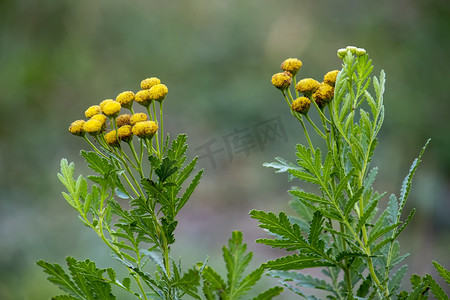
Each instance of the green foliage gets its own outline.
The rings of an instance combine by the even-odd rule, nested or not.
[[[340,51],[343,64],[334,84],[334,97],[324,108],[316,105],[314,93],[304,95],[310,99],[322,124],[317,124],[306,114],[290,111],[302,125],[309,147],[300,144],[296,146],[297,165],[280,158],[265,166],[275,168],[277,173],[285,172],[304,183],[308,191],[294,187],[289,192],[293,198],[291,205],[299,216],[289,217],[282,211],[277,215],[271,212],[251,210],[250,215],[259,222],[259,226],[269,232],[274,237],[255,241],[269,246],[284,249],[292,254],[266,262],[262,266],[270,270],[270,275],[280,279],[280,283],[304,298],[317,299],[307,295],[301,288],[314,288],[325,291],[328,299],[390,299],[398,294],[401,299],[418,299],[425,297],[429,289],[439,299],[446,299],[442,289],[429,275],[414,281],[412,294],[402,292],[400,297],[399,290],[408,266],[400,264],[409,254],[401,254],[397,238],[414,217],[415,209],[404,219],[403,213],[415,173],[429,141],[425,145],[413,163],[403,182],[399,196],[391,195],[387,207],[381,210],[380,201],[386,194],[374,191],[373,186],[378,169],[369,167],[378,141],[377,137],[384,119],[383,96],[386,76],[382,70],[379,77],[371,76],[373,65],[365,51],[349,47]],[[327,149],[315,148],[310,140],[305,121],[309,122],[312,128],[324,141]],[[301,269],[322,267],[326,280],[297,272]],[[289,105],[294,101],[288,88],[283,94]],[[296,84],[294,76],[292,85]]]
[[[228,248],[223,246],[223,257],[226,265],[227,273],[227,282],[210,266],[205,266],[202,275],[204,281],[203,286],[203,291],[206,299],[214,299],[233,300],[242,299],[249,291],[260,279],[265,269],[261,266],[244,277],[244,272],[249,265],[253,256],[252,252],[247,252],[247,246],[243,242],[243,237],[242,233],[238,231],[234,231],[228,243]],[[253,299],[271,299],[281,293],[283,289],[278,287],[274,287],[263,292]]]

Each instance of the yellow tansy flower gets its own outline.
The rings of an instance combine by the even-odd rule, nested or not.
[[[271,81],[273,85],[277,88],[281,90],[285,90],[288,88],[292,81],[292,76],[290,72],[280,72],[282,73],[277,73],[273,75]]]
[[[117,133],[119,140],[126,142],[130,142],[132,139],[133,135],[132,130],[132,126],[128,125],[125,125],[119,128],[118,127]]]
[[[122,114],[117,117],[116,122],[117,126],[120,127],[126,125],[130,125],[131,123],[130,124],[131,115],[127,114]]]
[[[334,70],[325,74],[324,79],[324,83],[325,83],[333,87],[335,86],[337,75],[339,72],[339,70]]]
[[[283,61],[281,65],[281,69],[284,71],[290,72],[292,75],[296,75],[302,65],[302,63],[299,59],[295,58],[289,58],[284,61]]]
[[[142,90],[138,92],[137,92],[135,96],[135,101],[141,105],[147,107],[151,104],[152,100],[149,93],[149,90]]]
[[[91,119],[85,122],[83,127],[84,131],[92,135],[96,135],[102,131],[103,126],[102,122],[96,119],[92,119],[91,117]]]
[[[73,135],[82,136],[85,134],[84,127],[85,121],[83,120],[77,120],[73,122],[72,122],[69,128],[69,132],[73,134]]]
[[[161,83],[161,80],[159,78],[155,77],[150,77],[152,78],[147,78],[142,81],[140,85],[141,89],[144,90],[149,89],[154,86]]]
[[[155,100],[161,102],[163,101],[165,97],[168,92],[168,89],[166,85],[162,84],[159,84],[155,85],[148,90],[149,91],[149,95],[152,100]]]
[[[115,130],[112,130],[104,135],[104,138],[107,144],[113,147],[118,147],[119,145],[119,141],[117,139],[117,134]]]
[[[101,113],[101,109],[99,105],[92,105],[94,106],[90,106],[85,112],[85,116],[88,118],[90,118],[95,115]]]
[[[105,99],[107,100],[103,100],[99,105],[102,111],[103,111],[104,106],[108,103],[115,102],[115,100],[113,99]]]
[[[295,87],[297,91],[308,97],[313,93],[319,88],[320,84],[319,82],[311,78],[307,78],[300,80]]]
[[[106,116],[111,117],[117,117],[119,114],[121,107],[120,103],[116,101],[110,101],[112,102],[108,102],[102,106],[102,111]]]
[[[122,107],[129,109],[132,107],[133,101],[135,97],[134,93],[131,91],[125,91],[121,93],[116,97],[116,101],[119,102]]]
[[[312,96],[314,100],[320,108],[323,108],[326,104],[330,102],[334,96],[334,88],[331,86],[325,83],[321,83],[318,89],[314,92]]]
[[[300,97],[298,98],[292,102],[292,110],[302,114],[306,114],[309,111],[311,103],[310,99],[306,97]]]
[[[103,127],[103,130],[106,125],[107,117],[105,115],[101,114],[97,114],[91,117],[91,119],[94,119],[100,121],[102,124],[102,129]]]
[[[134,125],[139,122],[147,121],[148,117],[145,113],[136,113],[132,115],[130,119],[130,125]]]
[[[156,122],[152,121],[142,121],[144,122],[139,122],[134,125],[132,129],[133,134],[141,138],[152,138],[155,133],[157,132],[158,128],[158,126]]]

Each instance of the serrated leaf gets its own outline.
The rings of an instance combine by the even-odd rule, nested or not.
[[[436,298],[438,300],[448,300],[449,298],[442,288],[431,276],[427,274],[427,275],[424,276],[424,281],[425,279],[428,283],[431,291]]]
[[[359,232],[363,226],[365,226],[366,221],[367,221],[377,207],[379,198],[377,199],[373,199],[367,206],[362,215],[359,219],[358,222],[356,229]]]
[[[168,157],[165,157],[161,162],[161,164],[155,169],[155,173],[156,173],[158,177],[160,182],[164,182],[172,175],[178,170],[177,163],[177,161]]]
[[[310,245],[323,251],[324,245],[323,241],[320,240],[320,236],[322,231],[323,231],[323,226],[322,226],[324,219],[322,214],[318,211],[317,210],[314,214],[309,230],[308,238],[308,242]]]
[[[393,225],[383,227],[378,230],[371,230],[369,236],[369,238],[367,244],[370,245],[380,237],[384,235],[398,227],[401,223],[399,222],[400,223],[391,224]]]
[[[277,296],[283,292],[283,288],[281,287],[273,287],[261,293],[257,296],[251,299],[254,300],[268,300],[273,298]]]
[[[203,270],[202,275],[203,279],[209,284],[210,284],[213,289],[218,290],[226,290],[226,285],[224,281],[218,273],[213,269],[209,266],[205,266]]]
[[[308,288],[313,288],[327,291],[335,293],[334,287],[322,279],[298,272],[280,271],[272,271],[268,273],[270,276],[281,279],[281,280],[286,281],[293,282],[297,286]]]
[[[180,200],[177,204],[175,211],[175,215],[176,214],[182,209],[189,199],[192,194],[199,183],[203,173],[203,169],[196,174],[192,181],[186,189],[186,190]]]
[[[165,265],[162,257],[160,252],[154,251],[149,251],[145,249],[140,249],[140,251],[143,255],[147,256],[161,269],[163,273],[167,275],[167,273]]]
[[[363,191],[364,191],[364,187],[360,187],[347,202],[344,209],[344,216],[346,216],[347,217],[353,209],[355,205],[361,198]]]
[[[299,190],[290,190],[289,193],[302,199],[315,203],[331,204],[332,203],[328,200],[322,197],[315,194]]]
[[[439,275],[450,285],[450,271],[445,268],[437,262],[435,261],[433,261],[433,264]]]
[[[47,279],[51,282],[56,285],[62,290],[68,293],[73,296],[77,299],[83,299],[83,296],[81,292],[75,284],[71,279],[65,272],[59,264],[51,264],[41,260],[36,263],[45,270],[43,271],[49,275],[51,275]]]
[[[294,255],[285,256],[272,261],[269,261],[263,264],[264,268],[272,270],[299,270],[308,268],[323,267],[330,267],[335,266],[334,264],[326,261],[321,260],[321,258],[316,256],[310,255],[298,255],[294,254]]]
[[[233,231],[231,239],[229,239],[228,244],[228,248],[224,246],[222,250],[223,252],[223,257],[226,264],[227,271],[227,284],[229,291],[229,295],[233,294],[233,291],[238,287],[240,278],[241,278],[245,269],[251,261],[253,253],[251,252],[246,253],[246,244],[243,244],[243,236],[241,232],[237,231]]]
[[[405,275],[408,268],[406,265],[404,265],[390,278],[389,283],[389,290],[391,294],[395,294],[400,286],[401,283]]]
[[[264,270],[263,268],[258,268],[252,272],[242,279],[234,290],[230,291],[230,298],[234,299],[238,299],[242,296],[244,295],[260,280]]]

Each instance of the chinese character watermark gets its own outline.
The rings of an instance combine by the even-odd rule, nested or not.
[[[264,151],[267,144],[279,141],[286,143],[288,142],[288,136],[280,116],[278,116],[244,128],[239,129],[235,129],[230,133],[223,135],[221,139],[213,138],[194,150],[202,153],[199,157],[199,159],[208,159],[212,168],[215,169],[217,166],[216,156],[224,151],[227,157],[228,163],[232,162],[235,156],[240,155],[244,155],[247,157],[255,150]]]

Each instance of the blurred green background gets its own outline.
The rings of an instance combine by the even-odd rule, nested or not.
[[[295,161],[294,144],[305,142],[298,123],[290,114],[281,95],[270,83],[270,78],[285,58],[298,57],[304,64],[298,77],[313,77],[320,80],[327,71],[341,68],[335,50],[348,45],[364,47],[375,62],[375,75],[383,68],[387,75],[385,99],[386,117],[373,164],[380,167],[376,184],[379,190],[397,194],[410,164],[428,138],[432,140],[415,179],[407,209],[416,207],[418,211],[413,221],[401,238],[403,252],[411,252],[407,262],[412,273],[433,272],[431,262],[435,260],[450,268],[450,97],[450,2],[446,0],[352,1],[247,0],[135,1],[102,0],[96,1],[2,0],[0,7],[0,299],[46,299],[58,293],[35,264],[38,259],[61,263],[68,254],[82,260],[90,256],[102,268],[113,262],[95,235],[77,221],[77,216],[61,196],[62,187],[56,177],[62,156],[76,162],[77,173],[89,173],[79,156],[80,149],[89,149],[82,139],[70,135],[67,130],[71,122],[82,117],[87,107],[126,90],[138,90],[139,82],[146,77],[157,76],[170,88],[165,103],[165,126],[173,136],[182,131],[189,135],[190,156],[202,155],[206,144],[215,139],[215,147],[224,147],[225,139],[237,129],[252,134],[252,127],[276,117],[285,129],[287,140],[274,139],[262,149],[255,146],[249,154],[235,152],[230,162],[226,149],[216,155],[216,168],[204,157],[198,165],[206,170],[204,177],[189,205],[182,210],[173,257],[182,256],[185,264],[203,261],[209,253],[211,265],[219,268],[221,248],[234,230],[242,230],[249,248],[255,252],[255,264],[282,254],[252,242],[265,234],[247,214],[253,208],[276,211],[289,210],[287,191],[291,185],[284,174],[275,174],[261,164],[278,156]],[[294,296],[287,292],[279,299],[290,299]]]

